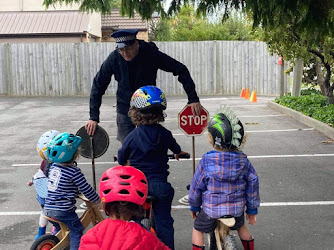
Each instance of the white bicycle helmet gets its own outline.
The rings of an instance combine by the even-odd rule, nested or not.
[[[37,145],[37,150],[42,158],[42,159],[49,160],[48,156],[47,151],[48,142],[52,140],[57,134],[61,133],[55,130],[50,130],[46,132],[39,138]]]

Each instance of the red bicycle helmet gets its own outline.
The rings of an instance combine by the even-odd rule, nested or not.
[[[143,172],[133,167],[129,166],[116,166],[105,171],[102,176],[100,180],[99,189],[100,197],[103,203],[118,201],[122,201],[131,202],[139,205],[143,205],[146,199],[148,191],[148,187],[147,180]]]

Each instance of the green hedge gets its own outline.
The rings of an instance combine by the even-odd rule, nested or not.
[[[333,127],[334,127],[334,105],[332,104],[328,105],[328,99],[320,94],[315,90],[310,89],[302,91],[301,96],[298,97],[289,95],[281,97],[278,97],[273,101],[283,106],[285,106],[302,113],[313,118],[325,123]]]

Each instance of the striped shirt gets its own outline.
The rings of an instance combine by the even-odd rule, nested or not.
[[[76,166],[63,166],[54,162],[50,168],[48,184],[48,195],[45,202],[45,210],[55,210],[66,211],[75,209],[76,197],[79,193],[79,191],[88,199],[93,202],[99,201],[99,197],[92,187],[86,180],[83,174],[80,169]]]
[[[259,186],[258,177],[255,170],[245,154],[240,151],[227,152],[223,151],[211,151],[204,154],[198,165],[192,180],[189,195],[189,202],[192,211],[199,211],[201,205],[204,212],[212,218],[219,218],[225,215],[231,215],[237,217],[241,216],[247,206],[246,214],[257,214],[257,209],[260,205]]]

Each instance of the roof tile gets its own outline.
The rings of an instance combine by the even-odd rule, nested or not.
[[[146,20],[142,20],[139,14],[135,13],[134,17],[132,18],[127,17],[123,17],[120,15],[120,11],[117,9],[113,9],[110,14],[101,16],[102,29],[109,29],[107,28],[114,29],[127,29],[136,28],[140,30],[147,30],[148,28],[148,24]]]

